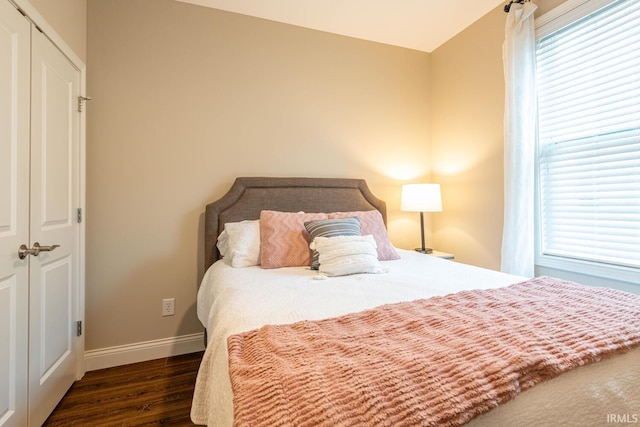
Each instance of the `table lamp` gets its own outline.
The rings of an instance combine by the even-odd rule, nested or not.
[[[424,220],[423,212],[442,212],[442,206],[440,184],[426,184],[407,184],[402,186],[401,211],[416,212],[420,212],[421,236],[422,247],[414,250],[427,254],[434,250],[425,247]]]

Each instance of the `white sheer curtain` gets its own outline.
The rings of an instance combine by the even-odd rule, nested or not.
[[[512,3],[507,16],[503,49],[505,84],[504,148],[505,152],[504,177],[505,182],[504,186],[505,198],[501,270],[507,273],[530,277],[534,276],[534,192],[536,124],[535,49],[534,12],[537,6],[529,1],[522,4]]]

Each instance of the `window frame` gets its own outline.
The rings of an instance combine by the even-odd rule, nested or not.
[[[542,242],[541,213],[540,162],[541,150],[537,136],[536,138],[535,159],[535,217],[534,221],[535,237],[535,263],[536,267],[548,268],[614,280],[640,285],[640,269],[633,267],[572,258],[543,253]],[[616,0],[569,0],[535,19],[536,40],[554,32],[615,1]]]

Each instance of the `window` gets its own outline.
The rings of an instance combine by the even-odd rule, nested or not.
[[[640,0],[568,0],[560,11],[539,18],[536,24],[537,46],[538,134],[537,161],[537,264],[541,265],[636,282],[640,282],[640,24]]]

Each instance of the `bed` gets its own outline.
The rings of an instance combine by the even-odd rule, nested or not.
[[[324,178],[250,178],[238,178],[225,196],[207,206],[205,217],[205,264],[207,269],[198,293],[198,316],[207,331],[207,346],[197,378],[191,413],[193,423],[214,426],[244,425],[362,425],[581,426],[640,421],[640,298],[620,292],[586,287],[549,278],[537,279],[514,276],[392,247],[386,235],[386,204],[372,193],[364,180]],[[605,330],[606,350],[589,348],[580,362],[553,375],[537,372],[541,378],[530,378],[517,367],[506,375],[495,375],[509,391],[496,397],[494,389],[479,389],[476,382],[486,380],[487,367],[457,369],[464,364],[445,357],[434,349],[459,341],[449,333],[438,335],[430,322],[425,328],[422,318],[439,325],[457,317],[462,325],[485,321],[484,308],[499,299],[499,317],[511,306],[515,310],[509,317],[520,318],[525,328],[536,313],[519,314],[538,310],[528,298],[539,291],[535,286],[585,295],[583,306],[561,315],[560,326],[548,326],[562,335],[574,327],[564,317],[588,318],[590,311],[602,311],[602,317],[592,321],[608,326],[575,326],[578,347],[590,340],[591,329],[613,329],[612,339]],[[308,225],[351,224],[356,217],[361,233],[315,238],[320,270],[312,270],[307,263],[315,259],[307,247],[315,229],[305,236],[307,264],[299,266],[282,254],[293,241],[277,238],[300,226],[302,215]],[[496,339],[496,345],[513,345],[502,334],[510,333],[510,340],[519,340],[517,329],[500,327],[495,311],[481,333],[480,344],[461,341],[455,353],[470,353],[464,357],[474,357],[475,346]],[[405,350],[391,347],[391,327],[404,332],[407,324],[418,325],[429,341],[428,349],[421,348],[422,339],[400,338],[419,347],[403,361],[395,357]],[[393,352],[367,356],[362,365],[373,364],[368,370],[384,373],[384,378],[368,379],[359,364],[363,334]],[[543,348],[536,343],[517,358],[543,372],[537,352],[552,353],[557,349]],[[436,382],[420,385],[425,380],[442,381],[433,374],[449,362],[448,371],[456,371],[458,389]],[[331,258],[345,249],[357,248],[357,261],[344,263],[345,257]],[[343,369],[341,380],[328,383],[333,371]],[[315,357],[327,357],[328,366],[320,366]],[[437,419],[428,411],[441,406]],[[501,301],[508,292],[517,300]],[[387,401],[399,400],[390,410]],[[298,396],[284,403],[283,396]],[[423,352],[432,357],[421,362]],[[421,394],[406,388],[421,388]]]

